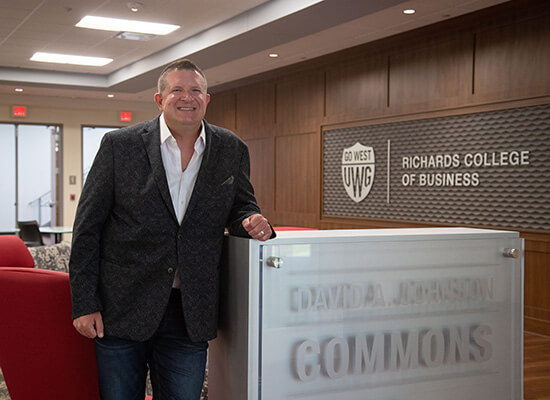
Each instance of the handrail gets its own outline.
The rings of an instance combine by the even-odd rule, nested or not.
[[[51,199],[51,190],[39,196],[35,199],[29,202],[28,205],[32,207],[33,206],[38,205],[38,225],[42,227],[42,213],[41,209],[44,207],[50,207],[50,208],[57,204],[55,203],[57,202],[51,202],[51,200],[47,200],[47,201],[44,205],[43,202],[43,198],[48,197]]]
[[[42,201],[41,199],[46,196],[52,195],[51,194],[51,190],[39,196],[35,199],[29,202],[28,205],[31,206],[35,205],[35,203],[41,203]]]

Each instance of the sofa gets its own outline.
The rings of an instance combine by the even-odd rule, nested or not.
[[[70,242],[62,242],[53,245],[30,247],[28,249],[34,261],[34,268],[52,270],[69,273],[69,263],[71,247]],[[0,368],[0,400],[11,400],[6,386]],[[207,380],[205,378],[205,383],[201,397],[201,400],[207,400],[208,396]],[[149,379],[147,381],[147,395],[152,396],[152,391]]]
[[[49,246],[43,246],[29,247],[28,250],[34,264],[34,268],[48,269],[63,272],[68,272],[69,259],[70,255],[70,242],[62,242],[57,244]],[[28,254],[23,254],[17,251],[17,260],[12,260],[11,266],[22,267],[33,267],[32,262],[28,262]],[[11,400],[1,371],[0,368],[0,400]],[[16,237],[4,237],[3,243],[11,244],[15,246],[20,244]]]

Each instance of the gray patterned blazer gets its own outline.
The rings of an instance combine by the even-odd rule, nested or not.
[[[138,341],[146,340],[153,335],[159,324],[168,301],[176,268],[181,280],[182,303],[189,336],[193,341],[205,341],[215,338],[217,329],[219,286],[219,266],[225,227],[232,234],[249,237],[240,224],[247,216],[260,212],[249,179],[249,156],[247,146],[232,132],[205,122],[206,148],[193,192],[182,224],[178,223],[172,203],[161,157],[159,123],[157,119],[106,133],[84,186],[75,219],[70,265],[70,278],[74,318],[101,310],[106,334]]]

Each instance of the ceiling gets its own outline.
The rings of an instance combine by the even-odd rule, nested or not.
[[[204,69],[211,88],[239,79],[403,32],[498,4],[507,0],[208,0],[139,0],[143,7],[136,13],[130,11],[127,0],[0,0],[0,101],[30,104],[49,103],[54,97],[58,103],[74,104],[80,101],[94,101],[108,108],[107,94],[114,94],[114,101],[123,101],[139,107],[139,103],[150,105],[155,91],[156,79],[163,66],[176,58],[189,57]],[[122,18],[176,24],[182,27],[167,36],[157,36],[148,41],[135,41],[115,38],[116,32],[94,30],[74,27],[84,15]],[[37,62],[28,60],[37,51],[106,57],[114,58],[114,62],[102,67],[89,67]],[[417,12],[411,16],[401,13],[404,8],[414,8]],[[273,52],[280,54],[276,59],[268,56]],[[15,88],[22,88],[24,92],[15,92]]]

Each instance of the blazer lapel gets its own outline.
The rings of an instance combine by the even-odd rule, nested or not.
[[[206,137],[206,146],[202,161],[191,197],[182,222],[185,222],[187,215],[191,214],[194,208],[199,201],[201,195],[207,192],[206,188],[213,183],[213,179],[217,166],[218,159],[217,155],[219,147],[219,140],[215,131],[204,120]]]
[[[166,173],[163,165],[160,147],[160,134],[159,119],[157,118],[145,127],[145,131],[142,136],[153,174],[155,180],[159,189],[162,198],[166,206],[175,220],[177,221],[177,217],[172,202],[166,177]]]

